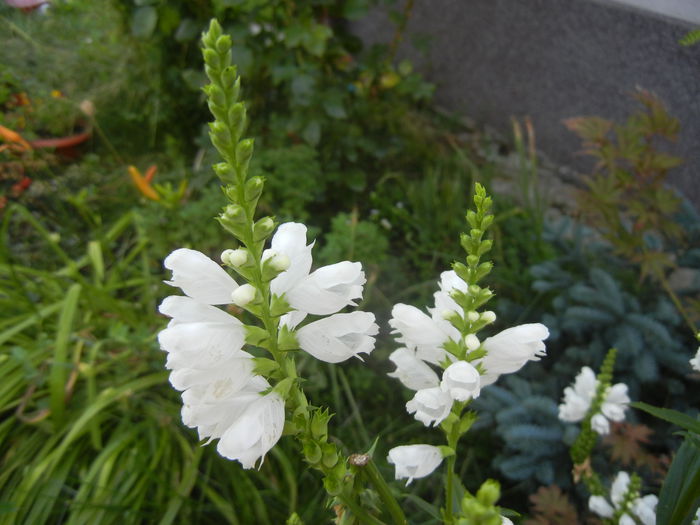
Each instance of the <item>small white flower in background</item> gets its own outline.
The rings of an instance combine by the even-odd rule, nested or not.
[[[627,493],[630,481],[630,477],[626,472],[620,471],[612,484],[610,498],[612,504],[602,496],[591,496],[589,499],[589,509],[604,518],[612,518],[616,510],[620,509]],[[647,495],[642,497],[638,497],[633,500],[626,511],[620,517],[618,523],[621,525],[634,525],[639,522],[643,525],[656,525],[656,507],[659,499],[654,495]]]
[[[696,371],[700,372],[700,347],[699,347],[695,355],[689,362],[692,368]]]
[[[584,419],[590,408],[598,387],[598,381],[593,371],[588,367],[583,367],[574,381],[574,385],[565,388],[563,401],[559,408],[559,419],[566,422],[577,422]],[[609,421],[619,422],[625,420],[625,413],[630,402],[627,385],[620,383],[608,387],[601,408],[601,412],[593,415],[591,419],[591,428],[600,435],[605,435],[609,433],[610,429]]]
[[[414,396],[405,406],[409,414],[415,414],[415,418],[426,426],[436,425],[443,421],[449,414],[452,407],[453,401],[452,397],[446,392],[439,387],[418,390]]]
[[[595,374],[591,368],[584,366],[576,377],[573,386],[566,387],[564,391],[564,398],[563,402],[559,407],[559,419],[568,422],[577,422],[582,420],[586,415],[595,396],[597,385],[597,380]]]
[[[502,520],[501,525],[513,525],[513,522],[508,518],[504,516],[501,516]]]
[[[480,390],[480,376],[476,368],[466,361],[459,361],[450,365],[443,373],[441,385],[442,390],[449,393],[450,397],[454,400],[463,402],[479,396]]]
[[[482,386],[486,386],[495,382],[500,375],[518,371],[529,361],[537,361],[546,354],[544,341],[550,335],[547,327],[539,323],[532,323],[517,326],[504,330],[495,335],[484,340],[482,346],[489,353],[480,361],[485,370],[481,380]]]
[[[388,456],[388,462],[395,465],[395,480],[407,478],[407,485],[411,483],[414,479],[422,478],[429,475],[441,464],[443,457],[439,448],[434,446],[424,444],[408,445],[396,447],[390,450]]]

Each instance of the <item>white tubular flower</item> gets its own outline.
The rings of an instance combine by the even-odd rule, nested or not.
[[[546,354],[544,340],[550,335],[547,327],[539,323],[521,325],[507,329],[483,341],[483,347],[488,353],[481,362],[486,372],[481,379],[482,387],[491,384],[496,381],[501,374],[513,373],[519,370],[530,360],[536,361]]]
[[[639,518],[643,525],[656,525],[656,508],[658,503],[658,499],[656,495],[651,494],[636,499],[632,502],[631,509],[634,514]]]
[[[449,366],[443,373],[441,385],[442,390],[448,393],[454,401],[466,401],[470,399],[478,397],[480,392],[480,375],[476,368],[466,361],[457,361]]]
[[[218,264],[202,253],[194,250],[182,248],[174,251],[164,260],[165,267],[173,272],[172,280],[164,282],[172,286],[178,287],[188,296],[202,303],[213,305],[227,304],[231,302],[231,295],[238,285],[232,277]]]
[[[611,421],[619,422],[625,420],[625,412],[628,408],[630,401],[628,394],[628,386],[622,383],[612,385],[606,392],[605,398],[601,408],[601,410],[604,416]]]
[[[449,294],[453,289],[455,289],[463,292],[467,292],[468,286],[466,282],[458,276],[454,270],[441,272],[439,284],[440,290]]]
[[[601,517],[606,518],[611,518],[614,513],[614,508],[608,502],[604,497],[596,495],[589,498],[589,509]]]
[[[388,452],[388,463],[395,465],[395,479],[407,479],[406,485],[410,484],[414,479],[422,478],[427,476],[433,472],[441,463],[443,459],[442,453],[438,447],[422,444],[395,447]]]
[[[573,385],[564,389],[564,401],[559,407],[559,419],[568,422],[577,422],[582,420],[586,415],[595,396],[597,385],[597,380],[595,374],[590,367],[584,366],[577,376]]]
[[[598,413],[598,414],[593,415],[590,422],[592,430],[593,430],[600,435],[605,435],[609,434],[610,430],[610,425],[608,420],[602,414]]]
[[[620,471],[612,484],[610,497],[612,505],[602,496],[591,496],[589,500],[589,509],[604,518],[612,518],[616,510],[619,511],[627,495],[630,482],[630,476],[626,472]],[[656,507],[659,499],[654,495],[641,496],[634,499],[620,516],[618,523],[621,525],[635,525],[640,522],[644,525],[656,525]]]
[[[508,518],[504,516],[501,516],[502,522],[501,520],[501,525],[513,525],[513,522]]]
[[[284,402],[277,394],[261,395],[270,386],[264,378],[253,375],[253,363],[250,354],[242,350],[245,338],[244,326],[238,319],[215,307],[185,296],[171,296],[164,299],[159,308],[160,312],[171,317],[168,327],[160,332],[158,338],[162,349],[168,353],[166,367],[172,370],[169,380],[175,389],[183,391],[182,419],[184,424],[197,430],[200,439],[220,439],[217,449],[225,457],[239,461],[244,468],[250,468],[279,440],[284,422]]]
[[[373,350],[375,341],[374,337],[378,332],[378,326],[372,313],[358,311],[350,313],[333,315],[308,324],[297,331],[297,339],[301,348],[318,359],[330,363],[337,363],[348,359],[361,353],[369,353]]]
[[[449,415],[453,401],[449,394],[445,392],[439,387],[418,390],[411,401],[406,403],[407,411],[411,414],[415,414],[415,418],[426,426],[437,425]]]
[[[689,362],[692,368],[696,371],[700,372],[700,347],[699,347],[695,355]]]
[[[415,307],[403,304],[396,304],[392,310],[392,317],[388,322],[393,329],[392,334],[399,334],[397,341],[405,345],[410,349],[415,349],[418,358],[436,365],[447,357],[447,352],[440,347],[449,339],[448,335],[435,320]],[[448,325],[447,321],[442,321]]]
[[[164,299],[159,308],[160,312],[173,318],[166,328],[157,335],[161,348],[168,353],[166,368],[174,370],[181,368],[207,369],[216,367],[221,363],[237,357],[243,357],[247,354],[241,350],[245,339],[244,327],[238,319],[213,306],[200,303],[189,297],[179,296],[169,296]]]
[[[401,348],[393,351],[389,358],[396,366],[396,370],[388,374],[390,377],[394,377],[400,380],[403,385],[414,391],[435,387],[441,383],[435,371],[423,361],[417,358],[414,350],[410,350],[406,348]]]
[[[264,460],[264,455],[275,445],[282,435],[285,419],[284,401],[275,391],[264,396],[260,396],[249,404],[244,411],[222,435],[217,448],[218,452],[223,456],[240,462],[243,468],[248,469],[254,467],[259,459]]]
[[[310,274],[312,260],[311,251],[313,244],[306,245],[306,226],[299,223],[285,223],[280,226],[272,239],[270,251],[266,251],[268,257],[273,254],[278,257],[285,256],[288,260],[288,268],[270,282],[270,290],[279,297],[283,295],[294,309],[308,314],[323,315],[332,314],[349,305],[355,305],[354,299],[361,299],[366,279],[360,263],[345,261],[320,268]]]

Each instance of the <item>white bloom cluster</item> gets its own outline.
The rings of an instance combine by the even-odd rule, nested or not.
[[[589,509],[604,518],[612,518],[616,510],[619,510],[625,499],[630,481],[630,475],[626,472],[620,471],[615,479],[611,488],[611,498],[612,505],[603,496],[591,496],[589,499]],[[656,508],[658,501],[657,495],[647,495],[642,497],[638,497],[633,500],[621,515],[618,521],[619,525],[635,525],[640,522],[643,525],[656,525]]]
[[[453,270],[441,273],[440,290],[434,294],[435,307],[428,309],[429,315],[412,306],[401,304],[395,305],[389,322],[398,341],[406,346],[393,352],[389,359],[398,367],[390,376],[398,378],[407,388],[417,391],[414,398],[406,404],[407,410],[427,426],[438,424],[448,416],[454,401],[464,401],[478,397],[481,388],[495,382],[500,375],[517,371],[530,360],[539,360],[545,353],[544,339],[549,335],[547,328],[540,324],[527,324],[507,329],[481,342],[475,335],[471,334],[465,338],[465,344],[470,351],[483,347],[487,353],[485,357],[472,362],[460,361],[444,349],[445,343],[459,341],[462,334],[448,321],[453,315],[465,315],[460,306],[450,297],[450,292],[455,289],[469,294],[468,286]],[[495,320],[494,312],[471,312],[466,316],[471,322],[482,321],[490,323]],[[439,365],[452,361],[443,372],[441,380],[431,365]],[[476,368],[480,363],[484,372],[481,376]]]
[[[700,372],[700,347],[699,347],[694,357],[689,360],[689,362],[692,368],[696,371]]]
[[[272,390],[266,379],[253,373],[252,355],[243,350],[246,334],[244,325],[236,318],[216,306],[233,303],[246,304],[255,298],[255,288],[246,284],[241,286],[218,264],[200,252],[188,249],[177,249],[167,257],[164,264],[173,274],[168,284],[180,288],[186,296],[170,296],[164,299],[158,310],[172,319],[158,337],[161,348],[168,353],[166,367],[171,370],[170,383],[181,392],[183,401],[182,418],[187,427],[197,428],[200,439],[220,439],[216,449],[225,457],[239,461],[245,469],[253,467],[280,438],[285,420],[284,400]],[[345,262],[321,268],[310,274],[312,245],[306,245],[306,228],[303,224],[287,223],[280,226],[272,240],[272,248],[264,254],[281,273],[270,282],[272,293],[284,297],[294,310],[283,318],[292,330],[309,314],[324,315],[335,313],[361,296],[365,280],[360,263]],[[338,362],[372,350],[377,329],[373,314],[362,312],[335,315],[309,323],[296,332],[300,347],[315,357],[328,362]],[[248,255],[235,250],[225,252],[224,262],[244,264]]]
[[[584,366],[576,377],[573,385],[565,388],[563,401],[559,408],[559,419],[566,422],[578,422],[584,419],[590,408],[598,387],[598,381],[594,372],[589,367]],[[630,402],[627,385],[620,383],[608,387],[601,408],[601,412],[593,415],[591,419],[591,428],[600,435],[605,435],[609,433],[610,429],[609,421],[619,422],[625,420],[625,413]]]

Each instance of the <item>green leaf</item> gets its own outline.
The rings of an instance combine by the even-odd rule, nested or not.
[[[50,386],[50,404],[54,425],[58,428],[63,422],[65,407],[65,394],[68,365],[67,360],[67,349],[69,341],[81,291],[81,285],[73,284],[67,292],[59,318],[49,382]]]
[[[132,12],[131,29],[133,35],[138,38],[147,38],[152,35],[157,23],[158,15],[156,8],[151,6],[144,6],[136,9]]]
[[[700,450],[697,437],[689,433],[675,456],[660,492],[657,510],[657,522],[669,525],[691,525],[700,501]]]
[[[642,402],[634,402],[629,405],[631,406],[644,411],[656,417],[672,423],[696,434],[700,434],[700,421],[678,411],[670,409],[656,407]]]

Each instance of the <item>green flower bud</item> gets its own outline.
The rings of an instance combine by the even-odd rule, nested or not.
[[[222,72],[221,78],[223,87],[229,91],[229,95],[232,101],[237,101],[239,93],[240,87],[240,80],[237,76],[237,69],[235,65],[231,65],[226,67]]]
[[[263,217],[256,222],[253,227],[253,233],[254,241],[258,242],[264,240],[271,234],[275,227],[274,220],[270,217]]]
[[[232,44],[230,35],[220,35],[216,40],[215,46],[218,53],[223,55],[227,53],[230,49]]]
[[[228,118],[228,124],[237,140],[243,133],[247,124],[245,104],[239,102],[234,104],[229,111]]]
[[[306,441],[303,446],[303,450],[306,461],[312,465],[316,465],[322,460],[323,454],[320,446],[316,443],[312,441]]]
[[[241,170],[246,171],[254,150],[254,139],[249,138],[240,141],[236,147],[236,160],[238,165]],[[263,190],[261,186],[260,191]]]
[[[487,506],[493,506],[497,502],[500,497],[500,486],[498,482],[492,479],[487,479],[481,486],[477,492],[476,498],[483,504]]]
[[[223,181],[230,184],[234,184],[236,181],[236,173],[234,168],[230,164],[223,162],[214,165],[213,167],[214,171],[219,178]]]

